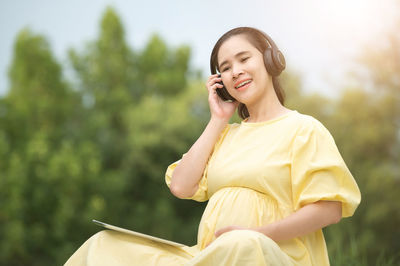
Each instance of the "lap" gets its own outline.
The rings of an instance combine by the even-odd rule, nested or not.
[[[105,230],[96,234],[86,241],[71,257],[65,265],[166,265],[195,265],[199,266],[206,265],[208,266],[217,265],[294,265],[289,256],[281,250],[279,246],[272,240],[261,233],[250,230],[234,230],[223,234],[214,241],[206,248],[200,251],[195,248],[179,248],[137,237],[109,230]]]
[[[65,265],[145,265],[182,265],[193,257],[183,249],[137,237],[109,230],[104,230],[94,235],[83,244],[73,255],[67,262]]]
[[[223,234],[214,241],[185,265],[286,265],[293,265],[292,259],[271,239],[261,233],[251,230],[234,230]]]

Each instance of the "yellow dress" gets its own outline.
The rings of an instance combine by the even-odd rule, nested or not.
[[[347,217],[352,215],[360,202],[361,196],[357,184],[345,164],[330,133],[319,121],[310,116],[292,111],[282,116],[265,122],[251,123],[244,121],[240,123],[228,124],[221,134],[208,161],[197,191],[191,198],[198,201],[209,200],[199,225],[197,246],[177,248],[109,231],[102,231],[91,238],[68,260],[67,265],[316,265],[320,266],[329,265],[327,250],[322,230],[289,240],[276,243],[265,235],[251,230],[236,230],[228,232],[215,239],[214,232],[226,226],[233,225],[248,227],[262,226],[283,219],[307,204],[322,200],[342,201],[342,217]],[[166,182],[169,187],[173,170],[180,161],[169,166],[166,172]]]

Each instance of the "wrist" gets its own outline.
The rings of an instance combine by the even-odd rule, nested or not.
[[[224,127],[228,124],[229,120],[229,118],[223,118],[215,116],[211,116],[209,123],[222,126]]]
[[[273,223],[264,226],[252,228],[252,230],[259,232],[263,234],[271,239],[275,241],[275,233],[274,235],[275,229],[275,225]]]

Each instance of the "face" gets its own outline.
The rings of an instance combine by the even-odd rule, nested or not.
[[[218,62],[222,80],[229,93],[240,102],[246,104],[250,104],[259,99],[265,94],[268,88],[268,84],[271,78],[265,68],[262,53],[250,43],[244,35],[237,35],[231,37],[222,44],[218,53]]]

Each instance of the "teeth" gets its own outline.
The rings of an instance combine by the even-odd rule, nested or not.
[[[238,88],[247,84],[251,82],[251,80],[246,80],[248,81],[245,81],[241,83],[237,86],[234,88]]]

